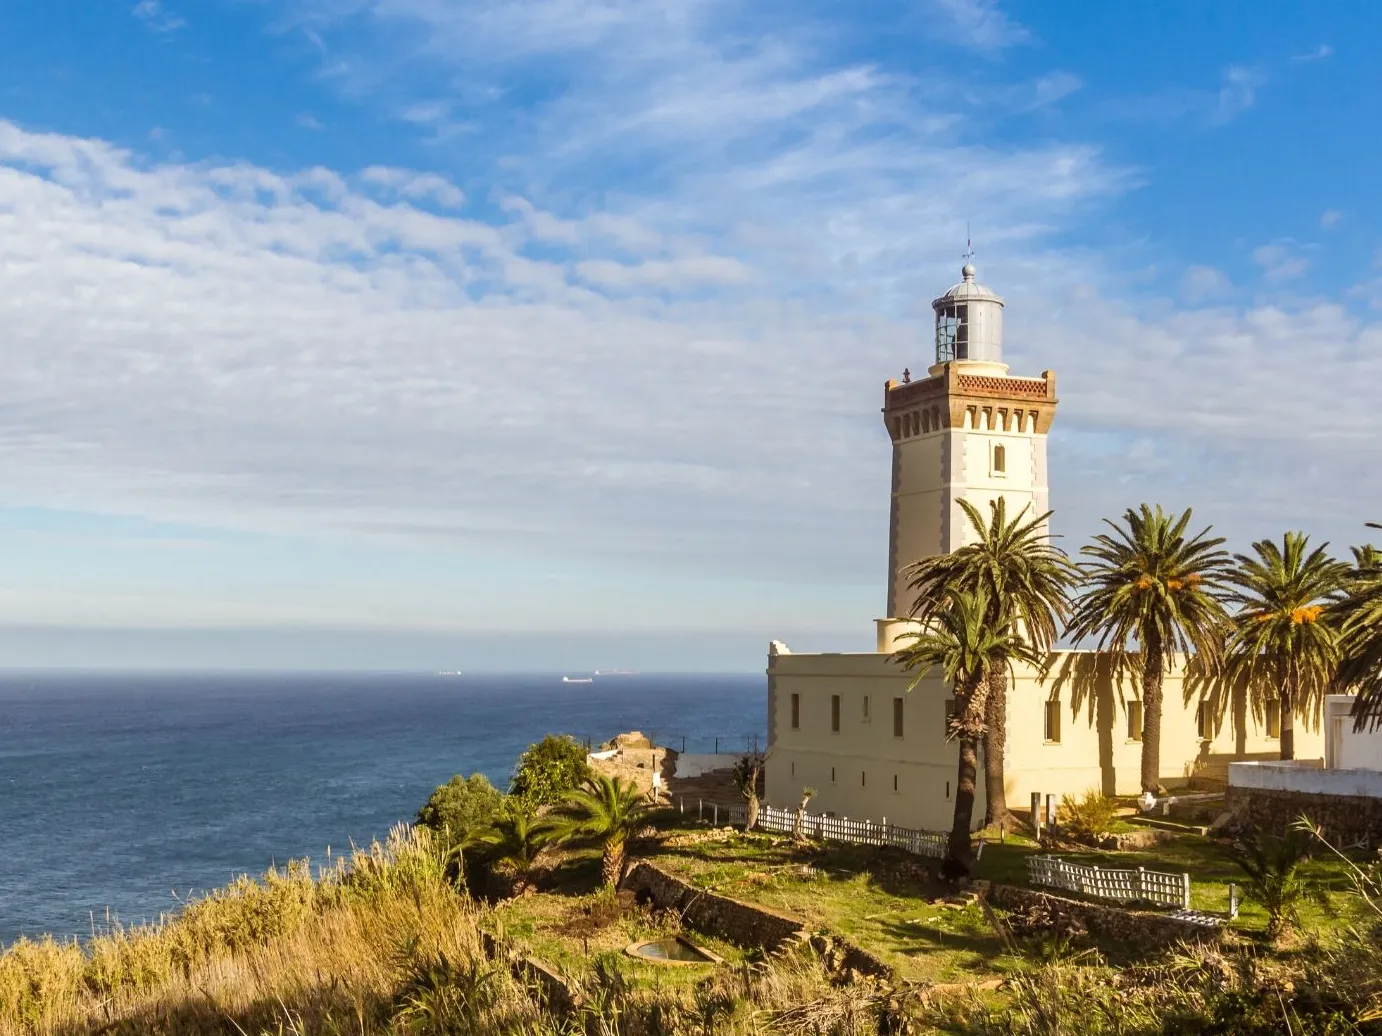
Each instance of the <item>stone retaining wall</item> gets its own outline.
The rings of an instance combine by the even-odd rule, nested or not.
[[[650,901],[660,909],[675,909],[688,925],[742,946],[774,950],[792,938],[800,938],[806,927],[802,920],[696,888],[646,862],[639,862],[624,878],[623,887],[634,892],[640,901]]]
[[[690,927],[744,946],[773,951],[792,940],[804,938],[807,926],[803,920],[697,888],[647,862],[640,862],[625,877],[623,887],[634,892],[639,899],[651,901],[657,908],[677,910]],[[893,978],[893,969],[876,956],[838,936],[817,934],[810,938],[809,945],[822,956],[831,970],[841,972],[851,971],[880,978]]]
[[[1226,799],[1226,808],[1233,811],[1236,828],[1256,827],[1281,834],[1303,814],[1323,827],[1325,836],[1337,845],[1365,844],[1371,847],[1382,844],[1382,798],[1350,796],[1230,786]]]
[[[546,1004],[555,1011],[566,1012],[574,1007],[575,1000],[563,977],[547,963],[535,957],[512,953],[488,932],[481,932],[481,940],[486,956],[493,960],[506,960],[512,973],[521,981],[526,981],[537,988]]]
[[[1129,910],[1071,899],[1021,887],[993,884],[988,888],[986,898],[992,905],[1011,910],[1036,908],[1048,914],[1059,928],[1074,922],[1096,937],[1115,940],[1141,952],[1156,951],[1183,941],[1214,942],[1222,936],[1222,929],[1206,927],[1153,912]]]

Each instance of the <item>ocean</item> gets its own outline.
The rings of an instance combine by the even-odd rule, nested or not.
[[[764,676],[625,675],[563,685],[559,675],[313,674],[110,674],[51,672],[0,672],[0,946],[24,935],[87,936],[109,916],[128,923],[154,919],[188,897],[295,857],[314,859],[384,835],[395,822],[411,819],[434,787],[458,773],[482,772],[503,789],[520,751],[549,732],[570,733],[597,743],[623,731],[639,729],[672,747],[695,751],[742,751],[749,739],[764,736],[766,701]]]

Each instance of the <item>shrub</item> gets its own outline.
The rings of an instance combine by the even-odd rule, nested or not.
[[[1062,797],[1058,822],[1064,829],[1077,838],[1096,843],[1111,833],[1116,814],[1117,805],[1114,800],[1103,795],[1095,789],[1088,789],[1078,800],[1068,794]]]
[[[530,746],[519,759],[510,787],[510,794],[523,799],[529,808],[555,804],[562,801],[585,782],[590,775],[586,750],[571,737],[566,735],[548,735],[539,742]]]
[[[499,814],[503,804],[503,796],[484,775],[476,773],[467,778],[456,775],[450,781],[436,788],[417,814],[417,824],[430,829],[438,835],[444,848],[467,844],[480,832],[490,827]]]

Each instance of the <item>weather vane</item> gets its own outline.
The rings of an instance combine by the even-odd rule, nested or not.
[[[967,220],[966,227],[966,251],[962,257],[968,265],[974,257],[970,232],[970,225]]]

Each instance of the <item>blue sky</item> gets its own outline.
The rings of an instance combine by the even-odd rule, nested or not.
[[[1194,508],[1238,546],[1298,526],[1343,548],[1379,510],[1382,258],[1374,100],[1382,91],[1370,44],[1382,36],[1378,5],[997,3],[975,0],[852,3],[614,0],[10,0],[0,12],[0,518],[0,652],[7,663],[756,668],[770,636],[804,649],[864,649],[885,591],[888,444],[877,415],[880,382],[928,359],[929,299],[953,282],[970,226],[984,280],[1008,298],[1007,355],[1017,373],[1057,370],[1062,403],[1050,447],[1056,526],[1073,548],[1105,517],[1144,500]]]

